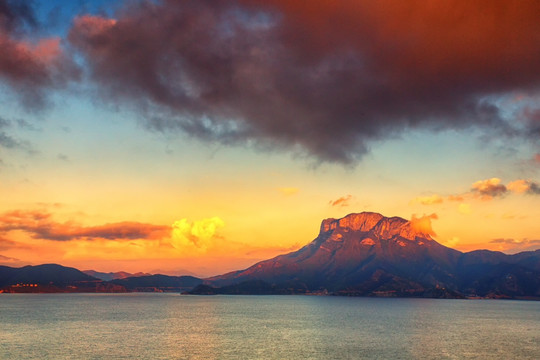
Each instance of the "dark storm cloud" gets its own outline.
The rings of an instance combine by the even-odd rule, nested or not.
[[[0,0],[0,28],[10,31],[14,31],[19,28],[25,26],[35,28],[38,23],[33,8],[34,2],[30,0]]]
[[[286,148],[313,156],[321,161],[354,162],[368,151],[372,142],[400,135],[404,131],[417,128],[436,130],[476,127],[514,134],[515,130],[503,120],[500,109],[485,97],[516,91],[531,92],[540,89],[540,2],[534,0],[412,1],[324,0],[320,1],[250,0],[166,0],[131,3],[112,20],[97,16],[82,16],[75,19],[69,35],[70,42],[85,58],[104,96],[112,101],[129,102],[146,115],[150,127],[163,131],[182,131],[206,140],[224,143],[254,143],[262,147]]]
[[[69,80],[78,78],[78,69],[70,57],[62,51],[60,38],[45,38],[34,41],[24,39],[28,28],[35,28],[38,24],[33,9],[33,1],[20,1],[0,0],[0,82],[5,82],[20,98],[24,106],[30,109],[36,109],[42,107],[46,102],[46,93],[48,89],[63,87]]]

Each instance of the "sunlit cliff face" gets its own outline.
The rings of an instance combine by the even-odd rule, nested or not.
[[[321,225],[321,234],[336,229],[343,229],[347,231],[368,232],[373,231],[384,239],[388,239],[398,235],[406,239],[413,240],[417,237],[431,239],[431,236],[435,236],[431,223],[431,219],[437,219],[437,215],[434,214],[417,218],[414,214],[410,222],[398,217],[387,218],[380,214],[368,212],[354,214],[350,214],[338,220],[330,218],[323,221]]]

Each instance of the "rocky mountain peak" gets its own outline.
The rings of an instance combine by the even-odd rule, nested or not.
[[[370,212],[363,212],[361,213],[352,213],[340,219],[329,218],[322,221],[320,232],[322,234],[336,230],[341,230],[363,232],[365,233],[370,232],[378,238],[383,239],[389,239],[398,236],[409,240],[413,240],[417,237],[431,240],[431,233],[423,228],[426,226],[420,226],[419,219],[413,218],[411,222],[399,217],[386,217],[378,213]]]
[[[345,228],[350,230],[357,231],[366,232],[371,230],[384,216],[380,214],[371,212],[364,212],[360,213],[353,213],[346,216],[340,219],[331,218],[323,220],[321,227],[321,233],[324,233],[328,231],[333,230],[337,228]]]

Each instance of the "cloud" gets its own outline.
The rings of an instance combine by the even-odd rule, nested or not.
[[[172,226],[172,235],[171,242],[172,246],[178,249],[195,248],[201,252],[205,252],[212,246],[213,242],[218,235],[217,233],[219,229],[225,226],[225,222],[218,217],[209,218],[190,222],[186,219],[182,219],[174,222]]]
[[[207,218],[191,222],[186,219],[179,220],[170,225],[163,225],[126,221],[93,226],[84,226],[73,221],[63,222],[55,221],[52,213],[40,210],[15,210],[0,214],[0,251],[8,251],[10,256],[26,253],[24,259],[33,258],[41,252],[46,252],[49,256],[56,251],[55,256],[61,255],[63,259],[122,259],[194,257],[211,254],[241,254],[244,250],[257,248],[241,243],[227,240],[219,233],[226,223],[218,217]]]
[[[0,60],[0,79],[5,81],[21,99],[26,108],[34,108],[42,106],[46,103],[46,89],[62,87],[70,80],[77,78],[79,71],[72,59],[61,49],[61,38],[45,38],[29,41],[22,38],[28,28],[37,28],[38,24],[30,2],[24,2],[5,0],[0,0]]]
[[[86,227],[72,222],[60,223],[52,220],[52,214],[46,212],[36,211],[27,211],[17,210],[4,213],[0,215],[0,233],[5,233],[16,230],[25,232],[34,238],[39,239],[62,241],[69,241],[79,239],[93,239],[98,238],[112,240],[151,239],[158,239],[169,235],[170,230],[170,226],[157,225],[134,222],[123,222],[113,223],[97,226]]]
[[[278,189],[279,192],[286,196],[289,196],[297,194],[300,190],[299,188],[293,187],[283,187]]]
[[[440,195],[434,194],[434,195],[422,197],[418,197],[413,200],[413,202],[419,203],[423,205],[432,205],[439,204],[443,203],[443,199]]]
[[[506,252],[507,253],[516,253],[524,251],[532,251],[540,249],[540,239],[530,239],[524,238],[520,240],[512,238],[495,238],[488,243],[497,245],[497,250]]]
[[[57,159],[62,161],[69,162],[70,160],[70,159],[67,155],[60,153],[58,154],[57,155]]]
[[[14,137],[10,134],[11,129],[14,122],[6,119],[0,116],[0,149],[3,148],[9,150],[15,150],[22,151],[28,154],[34,154],[37,152],[33,147],[31,143],[25,140]],[[16,122],[19,127],[21,128],[29,126],[25,120],[19,119]],[[3,159],[0,156],[0,165]]]
[[[540,164],[540,153],[536,153],[538,154],[535,154],[534,159],[534,161],[538,164]]]
[[[19,141],[15,140],[12,136],[8,135],[5,131],[6,128],[10,127],[11,123],[11,122],[1,117],[0,118],[0,147],[5,147],[3,148],[11,149],[19,147],[20,145]]]
[[[25,264],[19,259],[11,257],[4,256],[0,254],[0,265],[11,266],[21,266]]]
[[[504,196],[508,191],[507,187],[503,184],[501,184],[501,179],[497,178],[490,178],[492,179],[481,180],[476,182],[472,184],[472,189],[471,189],[473,193],[478,195],[484,200],[490,200],[493,198]]]
[[[437,214],[433,213],[429,215],[425,215],[421,217],[417,217],[414,213],[410,221],[409,221],[411,229],[415,232],[432,236],[436,236],[436,234],[432,228],[432,224],[431,221],[438,219]]]
[[[530,194],[535,195],[540,195],[540,186],[538,183],[528,180],[519,179],[508,183],[507,188],[511,191],[519,194],[522,193]]]
[[[455,236],[450,239],[445,241],[440,242],[444,245],[452,248],[456,246],[456,245],[462,240],[458,237]]]
[[[518,240],[511,238],[498,238],[490,241],[490,243],[494,243],[513,244],[540,244],[540,240],[530,240],[528,239]]]
[[[472,212],[470,203],[478,200],[485,201],[490,201],[497,198],[501,198],[510,194],[517,194],[540,195],[540,184],[531,180],[518,179],[510,182],[506,185],[499,178],[493,178],[481,180],[475,182],[471,185],[471,189],[469,192],[447,195],[446,200],[454,202],[460,202],[457,208],[458,212],[465,215]],[[411,203],[420,203],[426,205],[438,204],[444,202],[444,197],[437,195],[423,197],[418,197],[411,201]]]
[[[31,6],[31,2],[20,1],[0,0],[0,26],[4,29],[11,31],[23,25],[27,25],[31,27],[36,27],[38,22]]]
[[[529,93],[540,86],[540,44],[536,39],[540,31],[537,0],[475,1],[442,0],[437,2],[388,0],[382,1],[363,0],[294,2],[283,0],[233,0],[229,1],[189,0],[183,1],[166,0],[159,2],[130,2],[112,19],[99,16],[80,16],[75,19],[67,39],[86,61],[90,75],[105,99],[134,107],[145,115],[149,128],[165,132],[181,131],[204,140],[226,144],[255,144],[259,147],[285,149],[324,161],[350,164],[359,160],[375,142],[385,140],[410,129],[428,129],[432,130],[482,128],[489,134],[495,129],[505,134],[514,133],[497,104],[486,99],[518,90]],[[48,66],[40,66],[41,72],[47,74]],[[29,60],[36,58],[30,49]]]
[[[328,203],[332,206],[335,207],[337,206],[342,207],[346,207],[350,206],[350,202],[353,198],[353,196],[351,195],[347,195],[334,200],[332,200]]]

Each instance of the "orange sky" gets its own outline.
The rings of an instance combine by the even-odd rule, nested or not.
[[[418,221],[419,226],[429,227],[439,243],[464,251],[487,249],[512,253],[540,248],[540,144],[537,137],[540,120],[540,41],[538,1],[410,1],[319,1],[311,3],[245,0],[228,2],[165,1],[151,8],[128,2],[97,1],[81,9],[75,3],[55,9],[56,0],[21,8],[0,6],[0,123],[0,265],[53,263],[101,271],[154,272],[207,276],[244,268],[255,262],[300,248],[316,238],[321,220],[367,210]],[[59,23],[47,21],[56,10]]]

